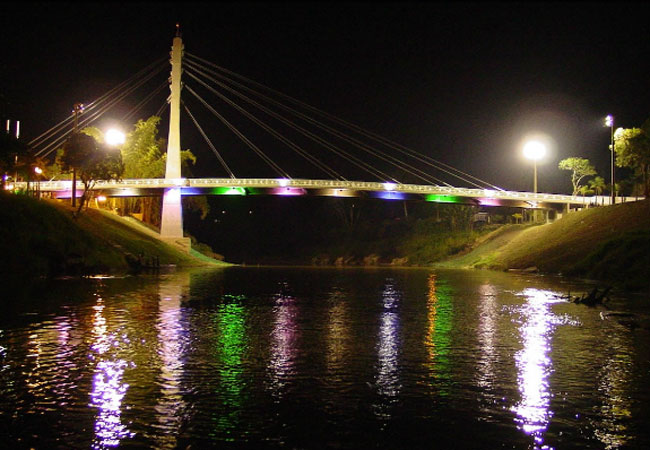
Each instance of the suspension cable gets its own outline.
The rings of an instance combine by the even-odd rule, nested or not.
[[[186,105],[183,101],[182,104],[191,119],[210,148],[216,156],[220,162],[222,166],[228,173],[233,180],[237,177],[234,174],[206,134]]]
[[[230,92],[231,92],[264,112],[311,139],[315,141],[327,149],[357,166],[383,181],[389,180],[400,183],[391,176],[345,151],[332,145],[321,138],[282,116],[258,103],[246,96],[237,92],[215,80],[211,80]],[[208,89],[217,95],[221,95],[212,88],[199,80],[189,71],[188,75],[192,76],[204,85]],[[430,180],[425,181],[430,182]]]
[[[284,109],[317,127],[353,145],[371,155],[411,174],[412,175],[429,183],[439,182],[451,187],[451,185],[415,167],[379,150],[371,148],[362,142],[350,136],[311,118],[300,112],[281,104],[274,100],[249,89],[247,89]],[[263,106],[246,96],[236,91],[192,66],[197,63],[190,63],[192,68],[221,87],[270,114],[269,110]],[[246,89],[246,87],[234,82],[236,84]]]
[[[187,71],[186,73],[216,95],[222,100],[240,112],[267,132],[272,135],[308,161],[331,177],[338,179],[346,180],[340,174],[326,164],[320,161],[312,155],[265,123],[220,93],[216,91],[194,75],[191,71]]]
[[[188,91],[193,95],[211,112],[238,137],[275,171],[281,177],[291,179],[291,177],[281,168],[274,162],[260,149],[247,138],[233,125],[213,108],[195,92],[189,86],[185,86]]]
[[[112,98],[109,102],[92,113],[92,114],[84,116],[79,123],[80,128],[88,125],[91,123],[125,97],[141,86],[158,73],[162,68],[162,67],[150,73],[144,78],[140,80],[133,86],[125,90],[118,95]],[[64,141],[67,136],[71,134],[74,131],[70,129],[61,136],[56,139],[44,148],[35,153],[36,156],[46,157],[55,150],[57,145]]]
[[[90,111],[99,105],[115,92],[119,90],[155,66],[161,63],[165,59],[160,59],[155,61],[139,71],[131,77],[113,88],[88,105],[85,109],[86,111]],[[36,147],[42,143],[42,141],[57,133],[64,126],[73,120],[74,115],[70,115],[63,120],[32,140],[28,144],[31,148]]]
[[[191,53],[187,53],[186,56],[194,58],[233,76],[252,84],[272,92],[277,95],[287,99],[293,103],[308,109],[322,116],[354,130],[363,135],[369,138],[420,161],[445,173],[466,182],[471,182],[464,177],[475,180],[496,190],[503,190],[503,189],[433,158],[418,152],[360,127],[330,114],[301,101],[282,93],[262,84],[220,66]],[[232,82],[235,80],[229,79],[222,74],[215,74]],[[460,175],[449,171],[457,171]],[[438,166],[446,168],[446,170]]]

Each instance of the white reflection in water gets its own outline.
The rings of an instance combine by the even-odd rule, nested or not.
[[[297,323],[298,308],[293,297],[282,294],[276,296],[275,306],[273,309],[274,317],[274,324],[271,336],[271,355],[269,364],[269,368],[271,376],[271,390],[274,395],[281,397],[284,389],[290,377],[294,375],[298,336]]]
[[[533,437],[535,448],[549,448],[543,445],[544,435],[553,413],[550,409],[550,396],[548,378],[552,368],[552,362],[549,355],[551,349],[550,342],[554,324],[554,316],[550,308],[550,304],[558,302],[551,292],[530,288],[524,290],[522,295],[526,297],[526,302],[521,308],[522,321],[520,325],[520,332],[523,348],[514,356],[518,370],[518,385],[522,400],[511,409],[517,416],[516,421],[523,432]]]
[[[184,292],[189,289],[189,273],[184,273],[167,280],[162,280],[159,289],[159,313],[156,326],[159,344],[158,353],[162,363],[159,377],[160,393],[155,409],[158,415],[158,427],[160,432],[156,435],[157,448],[175,448],[177,437],[183,418],[182,413],[185,407],[181,388],[182,378],[184,370],[184,338],[187,332],[183,327],[181,303]]]
[[[326,359],[329,373],[332,373],[344,367],[349,357],[348,338],[349,340],[349,323],[347,308],[344,295],[339,293],[335,293],[331,297],[332,304],[329,310]]]
[[[383,310],[381,314],[377,346],[378,360],[376,382],[377,390],[379,394],[384,400],[381,405],[377,405],[376,414],[383,418],[390,418],[390,413],[387,408],[391,403],[395,401],[400,391],[401,387],[399,376],[398,355],[399,357],[399,315],[397,310],[400,300],[400,294],[391,284],[387,284],[384,289],[382,296]]]
[[[479,307],[478,340],[481,349],[477,375],[477,385],[484,389],[489,389],[493,387],[495,379],[494,367],[497,356],[496,345],[497,317],[497,300],[496,302],[497,291],[496,287],[490,284],[484,284],[479,287],[480,300]]]
[[[600,407],[600,419],[594,423],[596,437],[605,445],[604,449],[611,449],[623,447],[628,442],[627,428],[624,422],[632,416],[631,410],[630,375],[632,371],[633,361],[628,347],[629,343],[619,334],[609,335],[609,347],[613,353],[609,356],[602,369],[598,387],[599,392],[604,396],[603,403]]]
[[[91,448],[98,449],[118,446],[122,439],[134,436],[121,421],[121,409],[122,401],[129,386],[121,380],[128,363],[122,359],[111,359],[110,355],[105,354],[111,349],[111,336],[108,332],[107,322],[103,314],[104,310],[104,304],[102,298],[98,296],[97,303],[94,307],[93,326],[92,332],[94,340],[91,349],[95,351],[95,355],[91,354],[91,358],[98,361],[95,368],[92,391],[90,395],[90,406],[97,408],[98,412],[95,422],[95,438]]]

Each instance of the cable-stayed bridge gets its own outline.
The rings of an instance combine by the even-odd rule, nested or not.
[[[161,236],[168,238],[183,238],[181,197],[189,195],[253,195],[365,197],[393,200],[420,200],[444,203],[462,203],[483,206],[514,206],[526,208],[566,209],[591,204],[595,199],[553,194],[508,191],[425,155],[317,109],[309,105],[184,51],[182,39],[178,30],[171,51],[171,76],[148,93],[123,116],[123,120],[131,119],[169,85],[171,93],[155,114],[159,116],[169,107],[169,127],[164,178],[144,178],[113,181],[97,181],[92,189],[109,196],[136,196],[163,195]],[[152,80],[169,66],[163,58],[149,65],[87,106],[82,115],[74,114],[30,142],[36,156],[49,158],[75,130],[90,125],[121,101]],[[222,177],[206,178],[187,178],[181,176],[181,144],[180,123],[181,111],[185,113],[219,163]],[[252,157],[243,158],[248,169],[253,166],[253,160],[262,164],[264,175],[256,177],[240,177],[224,151],[225,144],[215,145],[208,128],[201,126],[181,91],[219,121],[219,125],[251,152]],[[248,126],[254,125],[275,143],[292,152],[312,173],[317,172],[322,178],[311,177],[299,178],[263,146],[257,143],[258,135],[251,137],[244,132],[245,127],[226,117],[225,110],[241,115]],[[39,182],[40,191],[50,191],[55,198],[69,198],[75,190],[71,180]],[[378,181],[352,181],[345,171],[353,167],[357,179],[364,175]],[[220,101],[224,108],[215,108],[204,98],[211,94]],[[598,202],[607,205],[609,197],[599,197]]]

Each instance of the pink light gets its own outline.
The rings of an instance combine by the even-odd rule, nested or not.
[[[501,206],[501,203],[499,199],[489,198],[483,198],[479,199],[479,205],[484,206]]]
[[[299,196],[304,195],[306,194],[306,190],[302,188],[301,188],[282,187],[284,188],[276,188],[271,190],[271,194],[275,195],[288,196]]]

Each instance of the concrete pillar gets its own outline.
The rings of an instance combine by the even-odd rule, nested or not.
[[[174,39],[171,54],[171,72],[170,87],[171,93],[169,98],[170,106],[170,117],[165,179],[169,180],[181,178],[180,141],[180,104],[183,43],[177,26],[177,33]],[[181,193],[180,187],[165,188],[163,200],[161,227],[161,236],[165,238],[183,238],[183,232]]]

